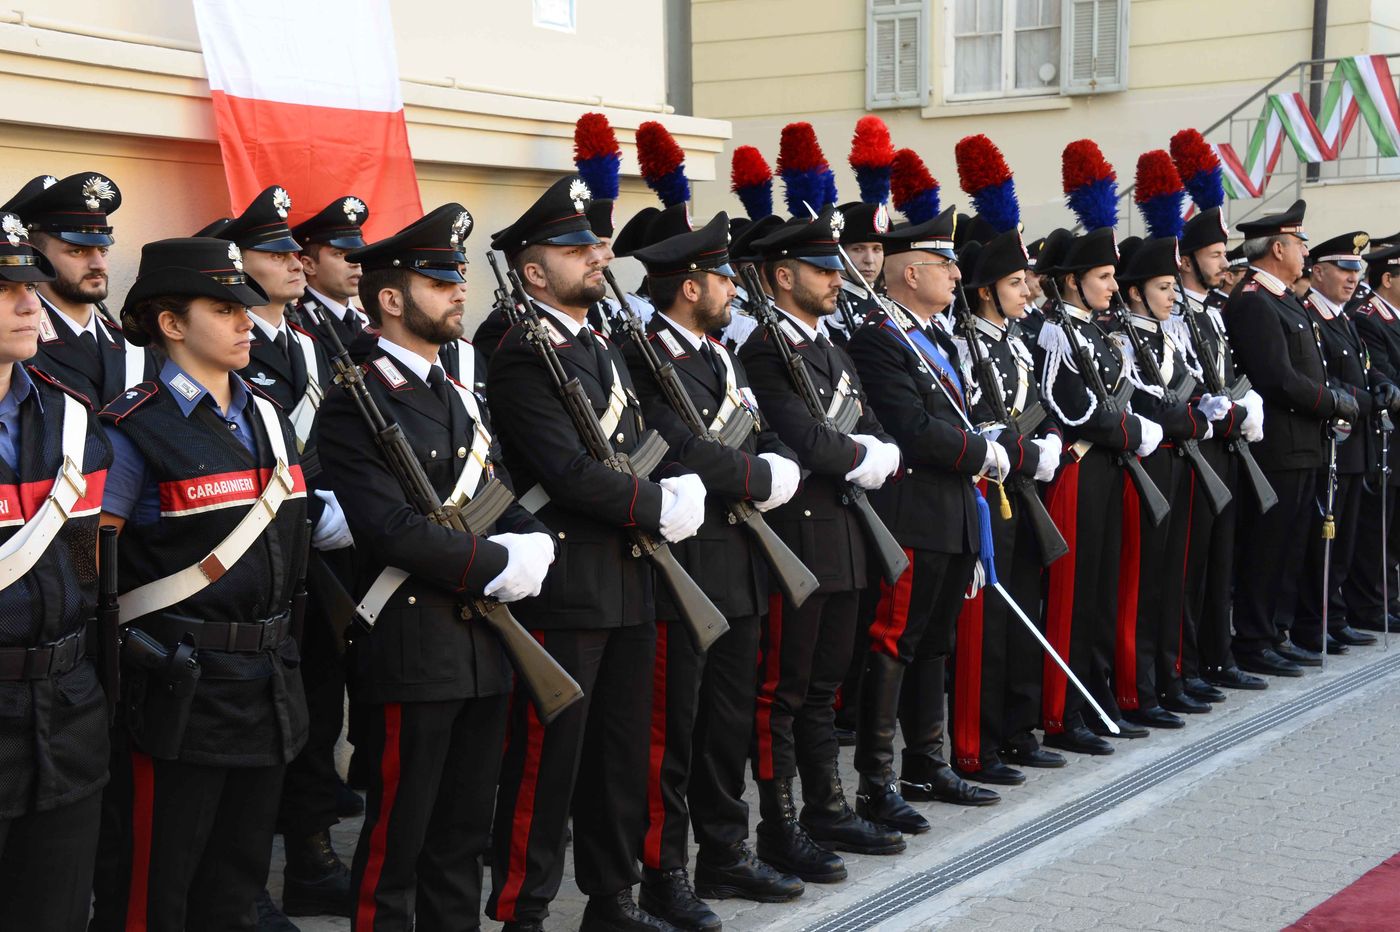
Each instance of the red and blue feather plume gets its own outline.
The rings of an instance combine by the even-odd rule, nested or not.
[[[1157,149],[1141,154],[1137,164],[1134,191],[1134,199],[1152,237],[1180,237],[1184,224],[1182,214],[1186,193],[1179,175],[1170,155],[1164,150]]]
[[[773,175],[768,163],[757,147],[742,145],[735,149],[732,156],[731,173],[731,189],[740,199],[749,217],[754,220],[773,214],[773,199],[772,195]]]
[[[849,163],[856,177],[860,190],[860,198],[865,203],[879,205],[889,201],[891,169],[895,153],[887,125],[878,116],[868,115],[857,120],[852,141]]]
[[[1187,128],[1180,131],[1171,138],[1170,145],[1171,156],[1182,181],[1198,209],[1202,211],[1221,206],[1225,199],[1221,165],[1217,154],[1214,149],[1196,129]]]
[[[1019,228],[1020,210],[1013,176],[1000,150],[987,136],[979,134],[963,138],[955,145],[955,157],[961,189],[970,196],[979,216],[1000,233]]]
[[[777,169],[784,182],[784,196],[787,209],[792,216],[806,218],[810,216],[806,205],[819,212],[827,205],[836,203],[837,199],[834,174],[821,149],[812,125],[804,121],[786,125],[781,132]]]
[[[646,121],[637,128],[636,137],[639,164],[644,181],[657,194],[664,206],[669,207],[687,203],[690,199],[691,191],[684,164],[685,154],[664,125],[655,121]]]
[[[896,152],[892,165],[891,182],[893,205],[913,224],[919,224],[932,219],[940,213],[940,186],[931,174],[920,156],[913,149],[903,148]]]
[[[1097,144],[1087,138],[1070,143],[1062,152],[1062,181],[1067,204],[1086,231],[1116,226],[1118,218],[1117,205],[1117,178],[1112,166],[1107,162]]]
[[[615,133],[605,115],[591,112],[580,117],[576,124],[574,134],[574,160],[579,175],[587,185],[593,198],[617,199],[619,193],[619,183],[621,152]]]

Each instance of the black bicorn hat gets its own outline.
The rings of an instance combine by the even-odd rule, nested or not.
[[[1056,264],[1056,272],[1079,272],[1102,266],[1116,266],[1120,258],[1112,227],[1102,227],[1075,237],[1060,260]]]
[[[570,175],[557,180],[511,225],[493,235],[491,247],[512,256],[531,245],[575,246],[597,244],[598,240],[592,229],[588,214],[589,203],[594,199],[587,185],[579,175]]]
[[[1180,254],[1177,237],[1157,237],[1143,240],[1134,250],[1130,258],[1126,259],[1118,277],[1125,282],[1141,283],[1153,278],[1164,276],[1176,276],[1179,270]]]
[[[468,261],[463,251],[463,245],[473,229],[473,217],[461,204],[448,202],[391,236],[348,253],[345,260],[361,265],[364,271],[401,268],[443,281],[464,282],[460,267]]]
[[[1117,242],[1118,259],[1115,265],[1116,269],[1115,274],[1120,274],[1129,262],[1137,250],[1144,241],[1143,237],[1135,235],[1130,235]]]
[[[693,231],[694,227],[689,211],[688,201],[660,209],[653,207],[645,208],[625,224],[612,244],[614,254],[625,257],[634,255],[637,251],[672,237]]]
[[[955,238],[955,247],[960,249],[966,244],[972,242],[985,244],[998,235],[997,229],[989,222],[978,214],[965,218],[959,215]]]
[[[710,271],[732,277],[736,274],[729,264],[729,218],[725,212],[719,212],[703,228],[671,237],[634,252],[632,256],[645,266],[648,277],[660,277],[686,274],[699,271]]]
[[[874,204],[858,201],[842,204],[837,208],[845,218],[845,224],[840,237],[841,245],[851,245],[859,243],[882,243],[885,235],[890,231],[892,225],[887,207],[884,203]]]
[[[18,214],[32,232],[43,232],[75,245],[108,246],[114,242],[113,232],[107,216],[121,207],[121,191],[109,177],[97,172],[85,172],[58,179],[51,175],[38,176],[30,180],[0,209]]]
[[[1314,265],[1324,262],[1329,262],[1349,271],[1360,271],[1363,267],[1362,252],[1370,241],[1369,235],[1360,230],[1340,235],[1319,243],[1309,250],[1309,264]]]
[[[1303,226],[1306,204],[1305,200],[1299,199],[1294,202],[1292,206],[1285,211],[1237,223],[1237,229],[1246,239],[1250,239],[1285,234],[1293,234],[1306,242],[1307,238]]]
[[[823,269],[842,270],[843,266],[839,253],[840,238],[845,222],[843,214],[833,206],[829,205],[816,217],[795,217],[761,238],[752,242],[752,247],[757,250],[765,261],[780,261],[784,259],[798,259]]]
[[[753,245],[755,241],[762,239],[784,224],[783,218],[775,214],[770,214],[751,221],[735,234],[729,246],[729,252],[732,260],[740,262],[762,262],[762,255]]]
[[[205,297],[249,307],[265,305],[269,299],[263,289],[243,271],[242,250],[236,243],[213,237],[188,237],[159,240],[143,246],[137,277],[125,299],[121,314],[123,333],[134,345],[145,346],[151,342],[152,335],[132,313],[136,305],[145,299],[162,296]]]
[[[1056,228],[1040,240],[1038,248],[1034,243],[1029,250],[1032,257],[1032,267],[1038,275],[1054,275],[1059,273],[1070,246],[1074,239],[1073,233],[1064,228]]]
[[[955,260],[956,207],[950,206],[934,217],[920,224],[902,224],[895,227],[884,238],[886,256],[911,251],[927,251]]]
[[[219,238],[219,234],[228,224],[232,222],[232,218],[228,217],[222,217],[214,220],[204,226],[193,234],[194,237],[210,237]]]
[[[611,198],[596,198],[590,202],[585,212],[588,219],[590,228],[595,236],[601,240],[611,240],[614,234],[615,222],[615,201]]]
[[[214,233],[218,238],[235,242],[241,249],[280,253],[299,252],[302,247],[293,236],[287,222],[292,205],[289,193],[282,186],[271,186],[259,193],[240,215],[233,218]]]
[[[337,198],[317,213],[290,230],[291,237],[301,244],[324,244],[339,249],[349,250],[364,247],[363,226],[371,213],[365,202],[353,194]]]
[[[1365,262],[1369,264],[1380,264],[1387,267],[1400,266],[1400,241],[1393,245],[1384,246],[1378,249],[1373,249],[1363,257]]]
[[[982,246],[969,272],[965,273],[965,286],[971,288],[990,286],[1001,279],[1030,267],[1029,255],[1018,231],[1013,229],[999,234]]]
[[[1180,237],[1180,249],[1184,256],[1213,245],[1227,243],[1229,238],[1229,229],[1225,222],[1223,214],[1219,207],[1212,207],[1197,214],[1186,221]]]
[[[17,214],[5,211],[0,213],[0,280],[19,283],[27,283],[51,281],[55,278],[54,270],[48,259],[28,241],[28,231]]]

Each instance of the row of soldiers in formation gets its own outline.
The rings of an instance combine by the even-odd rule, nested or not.
[[[586,929],[719,929],[705,898],[782,902],[847,876],[839,851],[891,856],[931,826],[921,802],[988,806],[1025,774],[1168,727],[1272,676],[1294,676],[1388,625],[1381,540],[1391,514],[1385,414],[1400,409],[1400,248],[1348,233],[1315,247],[1305,293],[1304,205],[1239,226],[1247,266],[1232,271],[1220,209],[1199,212],[1181,233],[1119,247],[1111,228],[1055,232],[1026,249],[1018,231],[960,240],[955,210],[893,226],[883,205],[828,206],[805,217],[691,223],[682,206],[613,233],[611,202],[566,176],[491,241],[511,271],[473,342],[463,340],[470,213],[452,203],[367,246],[364,202],[344,196],[292,228],[288,192],[276,186],[196,236],[149,243],[118,315],[104,305],[117,184],[94,172],[35,179],[4,207],[0,260],[0,715],[0,925],[30,929],[289,928],[265,892],[274,833],[287,839],[286,912],[349,914],[356,930],[475,927],[490,864],[486,914],[517,930],[541,929],[562,880],[569,825]],[[366,817],[349,869],[331,847],[327,829],[359,800],[345,797],[332,760],[346,687]],[[644,297],[616,291],[608,264],[623,248],[646,268]],[[842,742],[855,743],[855,807],[837,769]],[[744,794],[751,777],[760,805],[754,846]]]

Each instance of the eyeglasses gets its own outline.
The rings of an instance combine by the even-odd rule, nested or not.
[[[956,260],[945,259],[941,261],[927,260],[923,260],[909,263],[908,267],[924,266],[943,267],[956,267],[958,264]]]

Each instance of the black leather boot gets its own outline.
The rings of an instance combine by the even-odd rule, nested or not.
[[[900,796],[893,774],[894,733],[899,713],[899,698],[905,667],[900,660],[878,652],[868,652],[862,678],[860,721],[855,757],[856,768],[861,774],[855,811],[862,817],[880,825],[905,833],[918,834],[929,830],[930,824]],[[804,778],[804,798],[807,793],[807,782]]]
[[[798,820],[793,795],[791,777],[757,781],[761,819],[756,832],[758,857],[783,873],[794,875],[807,882],[832,883],[847,879],[847,870],[843,860],[837,855],[817,845]]]
[[[712,850],[702,848],[696,857],[695,884],[697,894],[704,899],[742,898],[758,902],[786,902],[802,895],[805,889],[802,880],[796,876],[782,872],[755,856],[743,842],[728,847]]]
[[[884,774],[878,780],[861,775],[857,796],[856,811],[857,815],[871,822],[905,834],[921,834],[930,830],[931,826],[925,818],[904,800],[900,794],[898,785],[892,774]]]
[[[837,767],[837,761],[833,761],[809,767],[800,767],[804,804],[800,819],[809,836],[820,845],[833,850],[875,855],[899,853],[905,849],[905,843],[900,832],[877,825],[855,813],[848,803]]]
[[[289,916],[333,915],[347,918],[352,915],[351,874],[334,850],[328,830],[300,838],[284,837],[286,848],[286,866],[284,875],[283,910]]]
[[[627,888],[615,894],[609,895],[591,896],[583,914],[579,932],[676,932],[676,927],[665,920],[652,915],[640,908],[633,900],[631,889]]]
[[[644,873],[639,900],[639,904],[644,911],[653,916],[664,920],[681,929],[703,932],[714,932],[722,928],[722,921],[698,896],[685,869],[681,867],[663,871],[647,868]]]

